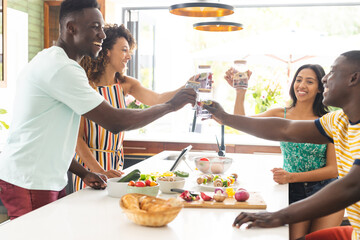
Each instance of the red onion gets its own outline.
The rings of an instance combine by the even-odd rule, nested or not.
[[[221,191],[221,193],[224,193],[224,190],[221,188],[215,188],[214,194],[215,193],[217,193],[217,191]]]
[[[240,190],[238,190],[235,194],[235,199],[238,201],[244,201],[248,200],[250,195],[249,194],[246,190],[242,189]]]

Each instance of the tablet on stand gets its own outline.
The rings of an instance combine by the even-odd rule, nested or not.
[[[191,150],[192,146],[193,145],[190,145],[185,148],[183,149],[182,150],[180,154],[173,165],[170,169],[170,171],[174,171],[177,167],[181,161],[182,157],[185,156],[186,153]],[[192,171],[191,167],[189,165],[185,159],[183,160],[190,169]]]

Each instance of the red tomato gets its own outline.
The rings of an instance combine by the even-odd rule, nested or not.
[[[139,181],[135,183],[135,187],[145,187],[146,185],[143,181]]]
[[[134,181],[130,181],[128,184],[128,186],[135,186],[135,182]]]
[[[209,159],[205,158],[201,158],[200,161],[209,161]]]
[[[148,179],[145,181],[146,186],[150,186],[152,181]]]

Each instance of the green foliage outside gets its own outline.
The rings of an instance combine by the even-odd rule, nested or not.
[[[146,105],[135,99],[127,105],[127,108],[134,109],[145,109],[151,107],[147,105]]]
[[[4,129],[2,128],[8,129],[9,127],[9,125],[5,123],[5,122],[0,120],[0,130]],[[0,114],[5,114],[8,112],[4,109],[0,109]]]
[[[128,96],[128,100],[130,100],[126,102],[127,108],[132,109],[145,109],[151,107],[147,105],[146,105],[135,99],[131,100],[133,98],[129,98]],[[138,130],[139,134],[145,134],[147,130],[146,129],[144,126],[143,128],[139,128]]]
[[[263,78],[262,79],[258,78],[255,85],[249,88],[251,95],[253,99],[255,114],[258,114],[267,111],[269,107],[270,107],[283,101],[281,90],[281,86],[278,82]]]
[[[257,80],[250,80],[256,82],[255,85],[249,87],[248,89],[247,100],[250,101],[255,114],[258,114],[266,111],[270,108],[274,107],[276,104],[284,106],[284,101],[282,91],[281,83],[268,79],[259,76]],[[243,134],[239,131],[230,127],[226,126],[225,131],[226,134]]]

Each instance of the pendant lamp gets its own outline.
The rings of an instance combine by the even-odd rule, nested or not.
[[[231,22],[217,21],[213,21],[211,22],[202,22],[194,24],[193,27],[194,29],[202,31],[221,32],[238,31],[243,29],[243,25],[239,23]]]
[[[220,3],[204,2],[199,1],[201,2],[183,3],[179,4],[171,5],[169,9],[170,13],[181,16],[196,17],[220,17],[229,15],[234,13],[234,9],[232,6]]]

